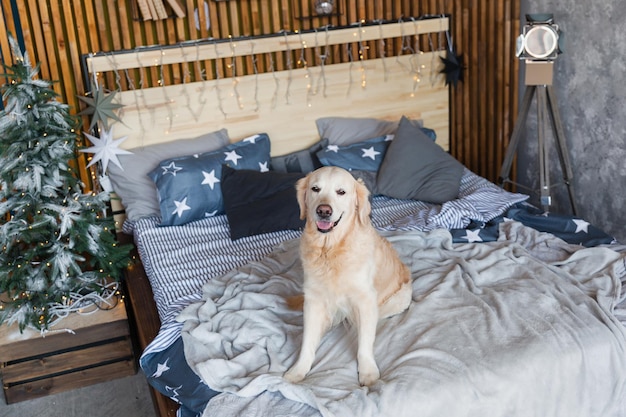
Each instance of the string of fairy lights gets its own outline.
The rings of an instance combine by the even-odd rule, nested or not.
[[[110,310],[115,308],[118,304],[124,300],[119,283],[115,281],[103,280],[96,284],[100,287],[99,292],[90,292],[86,294],[78,291],[71,292],[64,296],[60,302],[39,306],[32,307],[34,313],[39,315],[39,325],[43,327],[45,315],[52,318],[47,323],[48,328],[41,328],[39,331],[42,336],[52,333],[58,332],[75,333],[71,328],[54,328],[65,318],[74,313],[81,315],[90,315],[103,310]],[[28,298],[28,293],[23,291],[13,296],[13,301],[19,302]],[[5,309],[4,304],[0,302],[0,313]],[[9,318],[7,322],[9,325],[13,323],[13,318]]]
[[[161,88],[167,115],[166,135],[172,128],[176,113],[174,104],[177,99],[182,99],[185,107],[196,121],[200,120],[208,102],[213,102],[224,118],[229,117],[226,104],[227,100],[234,100],[236,108],[243,109],[245,100],[240,89],[240,76],[250,75],[254,76],[254,87],[245,94],[252,94],[253,111],[259,111],[259,55],[263,54],[266,59],[265,72],[271,73],[274,81],[271,103],[273,108],[282,99],[286,105],[291,104],[295,69],[301,69],[306,87],[304,99],[308,108],[313,105],[313,98],[321,92],[323,97],[327,96],[327,77],[326,68],[331,58],[329,47],[333,26],[314,28],[314,45],[309,45],[302,31],[279,31],[277,35],[283,35],[285,47],[281,60],[287,76],[281,80],[276,75],[277,67],[274,53],[255,53],[255,38],[229,36],[224,39],[207,39],[188,41],[179,44],[183,64],[182,89],[176,98],[170,97],[167,88]],[[420,39],[417,29],[420,18],[400,18],[397,23],[410,22],[417,28],[409,34],[402,31],[395,56],[397,65],[401,66],[412,80],[411,95],[415,95],[423,81],[423,74],[429,65],[431,69],[429,82],[435,85],[441,73],[432,70],[440,65],[437,54],[431,54],[431,62],[427,63],[423,58],[425,52],[420,47],[421,41],[427,45],[430,52],[443,51],[451,40],[448,31],[443,29],[443,15],[441,15],[442,29],[433,40],[433,33],[427,33],[425,42]],[[365,31],[377,30],[380,34],[377,45],[378,57],[381,61],[384,80],[388,80],[389,64],[387,57],[388,46],[383,35],[383,25],[394,22],[380,20],[366,21],[362,20],[352,24],[354,41],[345,43],[343,52],[350,67],[345,85],[347,97],[352,94],[355,85],[364,90],[368,84],[366,65],[368,51],[370,47],[363,39]],[[150,47],[138,47],[133,50],[137,56],[138,84],[127,69],[119,70],[117,63],[116,52],[102,53],[107,59],[114,74],[115,91],[133,91],[139,119],[139,129],[142,137],[146,137],[151,126],[139,109],[150,109],[142,91],[145,87],[146,71],[151,67],[157,67],[156,87],[166,87],[164,58],[170,49],[159,47],[159,56],[151,66],[141,60],[140,53]],[[192,75],[189,63],[199,64],[199,45],[212,44],[214,49],[211,66],[200,70],[200,64],[196,67],[195,78],[203,83],[212,80],[211,87],[214,93],[214,101],[207,94],[209,88],[203,85],[199,91],[194,87],[193,95],[186,86]],[[238,63],[238,43],[244,41],[251,52],[247,54],[252,64],[245,73]],[[195,45],[196,49],[195,60],[189,61],[185,47]],[[92,91],[100,88],[99,73],[93,73]],[[299,38],[299,48],[293,48],[289,38],[295,36]],[[358,71],[358,81],[353,76],[353,67]],[[217,48],[227,42],[228,49]],[[408,62],[399,58],[410,55]],[[317,62],[311,66],[310,56]],[[211,78],[207,74],[207,69],[211,70]],[[122,86],[122,80],[126,80],[126,86]],[[118,112],[123,116],[124,108]]]
[[[84,278],[85,286],[62,296],[60,302],[31,306],[33,313],[39,316],[38,322],[41,328],[38,330],[42,336],[56,332],[73,332],[70,328],[58,329],[53,329],[60,321],[73,313],[81,315],[89,315],[102,310],[109,310],[114,308],[124,299],[119,282],[103,278],[94,281],[90,278]],[[59,210],[59,230],[54,233],[57,240],[66,235],[72,224],[72,217],[77,214],[77,210],[72,207],[71,200],[66,199],[62,202],[66,205]],[[33,284],[33,288],[16,293],[12,296],[12,301],[17,302],[17,312],[23,306],[18,304],[25,300],[29,300],[31,290],[40,291],[44,289],[43,280],[40,286]],[[20,269],[25,268],[28,261],[16,259],[13,268]],[[97,219],[106,214],[91,206],[92,212]],[[19,319],[19,313],[6,319],[9,326]],[[46,239],[37,243],[42,248],[49,246],[50,242]],[[5,310],[5,304],[0,301],[0,313]],[[31,204],[27,203],[22,211],[29,210]],[[69,278],[71,275],[69,271],[65,271],[63,275]],[[73,201],[78,201],[79,196],[74,194]],[[18,238],[14,243],[19,245],[22,240]],[[45,266],[49,268],[53,265],[48,261]],[[11,216],[18,216],[20,212],[14,212]],[[72,187],[68,187],[69,192],[75,191]],[[96,196],[96,192],[91,191],[91,196]],[[45,323],[45,316],[51,318]],[[105,225],[104,232],[110,231]],[[98,272],[102,274],[104,272],[101,268]],[[37,215],[41,214],[42,210],[38,210]],[[23,191],[20,196],[26,196]],[[8,250],[5,245],[2,250]],[[92,291],[97,287],[99,291]],[[112,244],[117,247],[117,242]],[[24,308],[28,304],[24,302]],[[92,205],[87,203],[88,208]],[[34,226],[30,225],[29,230]],[[25,168],[27,172],[30,168]]]

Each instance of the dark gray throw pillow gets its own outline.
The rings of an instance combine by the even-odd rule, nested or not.
[[[316,153],[322,149],[322,142],[318,141],[306,149],[301,150],[284,155],[278,156],[273,156],[271,159],[271,166],[273,171],[285,173],[287,172],[308,173],[322,166],[316,154]]]
[[[304,220],[300,220],[300,211],[297,201],[295,183],[306,174],[300,173],[259,172],[252,170],[237,170],[225,165],[222,168],[222,183],[221,187],[226,215],[229,223],[231,239],[235,240],[243,237],[283,230],[298,230],[304,226]]]
[[[405,199],[411,199],[440,204],[458,197],[460,183],[464,170],[464,166],[431,140],[420,128],[413,125],[408,118],[403,117],[400,122],[393,141],[389,145],[387,152],[378,173],[376,188],[378,193],[394,198]]]

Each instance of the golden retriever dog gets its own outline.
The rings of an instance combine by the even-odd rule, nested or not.
[[[363,183],[354,179],[350,173],[339,167],[322,167],[299,180],[296,185],[300,215],[306,222],[300,244],[300,255],[304,271],[303,336],[299,358],[284,376],[290,382],[300,382],[311,369],[319,343],[327,330],[345,318],[356,327],[358,340],[357,361],[359,383],[368,386],[379,380],[380,373],[374,357],[374,345],[378,320],[403,312],[408,307],[412,296],[410,273],[388,241],[378,234],[372,225],[370,219],[369,191]]]

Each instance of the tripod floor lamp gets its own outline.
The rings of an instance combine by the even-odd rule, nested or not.
[[[518,41],[517,55],[526,61],[525,90],[519,115],[513,130],[500,173],[499,184],[514,183],[510,179],[511,166],[522,136],[522,131],[526,124],[531,105],[534,97],[537,108],[537,135],[538,145],[540,200],[543,210],[548,212],[552,203],[551,190],[553,186],[559,184],[551,184],[550,173],[549,143],[547,139],[547,126],[550,125],[561,167],[563,182],[566,185],[573,214],[577,216],[577,209],[574,198],[573,187],[571,183],[573,175],[561,119],[552,85],[554,60],[560,51],[558,45],[559,31],[553,20],[552,15],[526,15],[528,23]]]

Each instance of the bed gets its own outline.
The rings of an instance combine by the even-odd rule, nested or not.
[[[109,127],[111,160],[99,181],[118,195],[112,199],[122,239],[134,240],[140,262],[128,271],[125,284],[142,358],[140,364],[152,387],[158,415],[203,416],[297,415],[302,416],[504,416],[525,415],[626,416],[626,339],[622,284],[626,276],[623,245],[582,219],[543,213],[526,203],[527,195],[508,192],[466,169],[447,153],[449,138],[449,91],[445,81],[448,19],[445,15],[387,22],[360,22],[351,26],[243,39],[210,40],[195,43],[89,55],[85,60],[85,72],[94,90],[115,90],[116,114]],[[288,384],[281,375],[294,362],[301,335],[302,314],[288,309],[284,298],[299,293],[302,275],[298,256],[299,220],[293,186],[296,180],[320,165],[339,165],[365,181],[372,193],[372,222],[392,243],[412,271],[414,299],[408,311],[379,323],[375,351],[382,379],[371,387],[360,387],[356,378],[355,335],[349,326],[336,326],[322,341],[313,370],[301,384]],[[164,83],[163,71],[170,71],[178,82]],[[143,87],[143,80],[152,77],[157,86]]]

